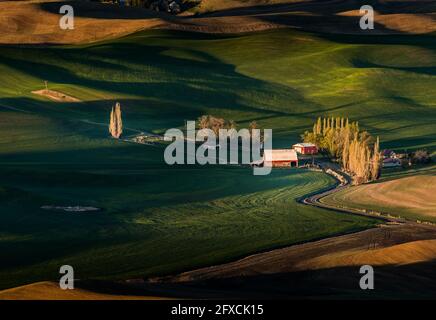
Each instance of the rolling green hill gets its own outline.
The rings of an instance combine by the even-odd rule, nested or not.
[[[170,167],[163,163],[163,147],[136,145],[108,139],[107,125],[110,109],[115,100],[121,102],[126,135],[142,130],[160,133],[207,113],[235,120],[243,127],[255,119],[262,127],[274,129],[274,146],[287,147],[299,140],[299,136],[319,115],[348,116],[375,135],[380,135],[384,147],[413,149],[422,147],[435,148],[436,91],[436,58],[434,36],[355,37],[351,36],[330,36],[283,30],[244,35],[218,36],[166,31],[147,31],[113,41],[81,46],[35,47],[2,46],[0,53],[0,216],[1,288],[42,280],[56,279],[60,264],[73,264],[78,278],[123,279],[176,272],[222,262],[257,251],[373,226],[377,221],[303,206],[296,203],[294,199],[332,184],[332,179],[322,174],[297,170],[276,170],[267,177],[253,176],[251,170],[243,167]],[[81,99],[82,103],[58,103],[30,93],[43,87],[45,79],[51,88]],[[42,210],[41,205],[88,205],[103,208],[100,213],[67,213]]]
[[[373,134],[382,136],[383,146],[403,148],[434,147],[436,128],[432,125],[435,114],[435,70],[436,60],[434,36],[323,36],[284,30],[237,36],[219,36],[159,31],[139,33],[116,41],[78,47],[26,48],[2,47],[0,52],[2,81],[0,104],[43,115],[71,120],[106,122],[111,101],[118,100],[122,102],[127,127],[161,132],[170,127],[181,127],[186,119],[193,119],[204,113],[219,114],[245,125],[252,120],[258,121],[262,126],[274,129],[277,145],[290,145],[309,126],[317,115],[344,115],[356,120]],[[71,104],[60,106],[33,95],[29,91],[43,88],[43,79],[49,81],[49,87],[83,99],[87,104]],[[88,130],[90,126],[75,123],[75,129]]]

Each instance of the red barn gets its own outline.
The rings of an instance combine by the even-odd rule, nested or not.
[[[294,145],[293,144],[293,149],[299,153],[302,154],[310,154],[310,155],[318,153],[318,149],[316,145],[312,143],[299,143]]]

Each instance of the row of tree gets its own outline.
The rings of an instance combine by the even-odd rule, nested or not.
[[[341,163],[344,171],[348,172],[353,178],[355,183],[358,184],[378,179],[380,176],[382,156],[380,151],[379,138],[374,139],[367,131],[361,131],[358,122],[350,122],[348,119],[339,117],[335,118],[323,118],[319,117],[313,126],[312,132],[306,131],[302,136],[304,142],[310,142],[316,144],[318,148],[326,152],[332,157],[338,159]]]
[[[199,4],[202,1],[184,0],[111,0],[111,2],[117,4],[121,5],[137,7],[141,7],[156,11],[161,11],[176,14],[180,13],[184,9],[192,7]],[[103,0],[98,0],[101,2],[109,2],[105,0]]]
[[[220,129],[226,129],[228,130],[233,129],[237,130],[237,125],[235,121],[231,120],[228,120],[210,115],[204,115],[198,118],[198,125],[199,129],[203,129],[207,128],[212,130],[218,138]],[[118,102],[111,108],[109,127],[109,131],[112,136],[113,137],[118,139],[121,135],[123,131],[123,126],[121,110],[121,106]],[[257,121],[251,121],[248,129],[251,136],[254,129],[258,129]]]
[[[197,123],[198,121],[198,127],[201,129],[211,129],[218,137],[219,130],[222,129],[236,129],[236,122],[232,120],[227,120],[210,115],[202,115],[202,116],[198,118]]]
[[[203,115],[197,119],[199,129],[203,129],[207,128],[213,130],[216,136],[220,135],[218,130],[223,129],[231,130],[229,129],[237,129],[237,123],[233,120],[228,120],[210,115]],[[251,136],[254,129],[260,129],[256,121],[251,121],[248,128]]]
[[[411,162],[415,164],[426,164],[431,162],[432,160],[430,153],[426,150],[424,149],[420,149],[411,154]]]

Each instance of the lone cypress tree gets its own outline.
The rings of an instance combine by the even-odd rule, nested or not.
[[[112,108],[111,112],[110,117],[109,131],[113,137],[118,139],[121,135],[123,131],[122,126],[121,108],[120,103],[117,102]]]
[[[371,171],[371,179],[373,180],[377,180],[380,176],[381,163],[381,159],[380,146],[379,137],[377,137],[377,139],[374,145],[374,149],[373,153]]]

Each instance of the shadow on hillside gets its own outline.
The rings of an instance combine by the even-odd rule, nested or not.
[[[222,10],[204,14],[200,17],[252,16],[267,22],[276,23],[306,31],[324,32],[331,33],[350,33],[362,35],[365,34],[374,34],[373,30],[361,30],[359,26],[360,16],[351,16],[339,15],[343,12],[355,10],[359,10],[362,5],[372,5],[375,11],[381,14],[393,14],[398,13],[409,14],[434,14],[436,11],[436,5],[428,1],[399,1],[386,3],[376,0],[359,0],[354,2],[342,1],[323,1],[299,2],[288,4],[278,4],[243,7]],[[395,31],[395,33],[404,33],[398,30],[391,30],[385,26],[380,24],[375,20],[375,32],[384,32]]]
[[[120,5],[105,3],[101,3],[96,1],[74,0],[68,0],[70,1],[49,2],[45,2],[38,4],[42,9],[53,14],[59,14],[60,8],[64,5],[69,5],[73,7],[75,16],[78,17],[102,19],[138,19],[161,18],[166,18],[171,19],[170,15],[163,13],[159,13],[140,7],[118,6]]]
[[[380,68],[401,71],[410,72],[433,76],[436,75],[436,66],[414,67],[407,67],[393,66],[377,64],[372,62],[359,60],[355,60],[354,62],[353,60],[353,65],[358,68]]]
[[[171,22],[183,24],[185,20],[195,23],[196,19],[212,17],[254,16],[258,19],[271,23],[276,23],[306,31],[342,33],[365,34],[375,34],[370,30],[360,30],[359,25],[359,17],[338,15],[342,12],[357,10],[364,5],[372,5],[376,11],[382,14],[408,13],[413,14],[425,14],[429,17],[436,12],[436,6],[429,1],[399,1],[386,3],[376,0],[360,0],[351,2],[343,1],[323,1],[319,0],[308,2],[304,1],[281,4],[272,4],[233,8],[215,11],[194,16],[174,16],[164,13],[158,13],[139,7],[122,7],[118,5],[84,1],[54,2],[47,2],[40,5],[42,9],[51,13],[59,14],[59,7],[67,3],[74,7],[76,16],[81,17],[108,19],[138,19],[159,18]],[[376,22],[376,31],[385,33],[391,31],[398,33],[403,33],[397,30],[392,30]]]
[[[6,46],[0,56],[0,62],[14,69],[37,78],[46,80],[50,83],[74,85],[104,92],[109,92],[113,95],[129,95],[137,97],[135,103],[150,109],[163,107],[160,111],[164,113],[167,105],[180,121],[175,127],[182,126],[186,118],[185,107],[192,115],[197,117],[212,109],[223,109],[237,117],[240,111],[252,115],[245,119],[232,118],[237,121],[247,121],[252,118],[256,119],[286,116],[310,118],[310,113],[318,110],[319,106],[308,102],[298,90],[291,87],[252,78],[236,71],[235,66],[224,62],[206,53],[193,50],[183,49],[183,53],[188,55],[192,58],[183,58],[168,54],[173,48],[164,46],[142,44],[126,41],[109,44],[95,45],[86,49],[45,48],[45,52],[51,57],[41,60],[33,58],[39,55],[39,50],[35,48],[20,49],[20,56],[13,55],[14,49]],[[271,100],[272,97],[286,103],[278,104]],[[303,104],[307,107],[303,113],[298,106]],[[81,72],[71,72],[71,65]],[[150,131],[157,128],[143,128]],[[257,99],[249,98],[255,94]]]
[[[180,283],[137,283],[133,282],[129,284],[90,281],[86,281],[76,284],[81,288],[104,293],[128,295],[145,295],[182,298],[207,299],[303,299],[311,298],[324,299],[434,299],[436,292],[436,285],[435,274],[436,260],[400,266],[390,265],[374,266],[375,276],[375,290],[362,290],[359,286],[359,282],[362,276],[359,272],[360,266],[350,267],[339,267],[288,273],[264,274],[253,276],[245,276],[226,278],[220,278],[204,281],[191,281]]]
[[[100,122],[106,119],[108,110],[115,100],[120,101],[131,122],[128,126],[139,130],[161,132],[170,127],[182,127],[186,119],[195,119],[201,115],[219,109],[230,115],[226,116],[238,122],[259,121],[274,121],[274,118],[285,117],[301,119],[309,121],[320,113],[342,112],[347,114],[369,101],[365,100],[354,101],[330,107],[319,105],[309,100],[298,90],[289,86],[269,82],[247,76],[237,71],[234,65],[226,63],[205,52],[186,48],[180,49],[182,54],[172,55],[171,51],[179,48],[170,46],[154,45],[157,36],[141,33],[133,39],[127,38],[121,41],[92,45],[85,48],[45,48],[43,56],[38,48],[16,48],[12,46],[3,46],[0,52],[0,62],[12,68],[41,80],[41,89],[44,80],[57,85],[71,85],[110,93],[108,100],[98,100],[76,105],[72,104],[65,104],[65,109],[59,108],[60,104],[47,102],[40,99],[18,98],[3,98],[0,103],[15,108],[38,112],[46,111],[50,114],[62,117],[61,112],[69,111],[73,118],[77,114],[83,119]],[[434,41],[428,36],[369,36],[359,38],[359,44],[381,44],[386,42],[393,45],[408,44],[434,50]],[[434,67],[394,67],[374,64],[366,61],[354,60],[355,67],[375,67],[434,75]],[[373,120],[375,116],[384,119],[402,120],[410,118],[410,108],[396,109],[395,114],[386,111],[368,115],[359,115],[360,121]],[[319,34],[319,36],[339,43],[356,43],[356,36]],[[414,108],[415,121],[420,119],[418,125],[427,123],[429,115],[426,108]],[[158,36],[163,38],[176,36],[184,39],[193,39],[193,33],[177,32],[166,32]],[[389,94],[403,106],[415,106],[416,102],[400,96],[394,92]],[[408,148],[421,139],[419,135],[408,140],[397,141],[401,148]],[[199,35],[195,34],[194,39],[221,39],[223,36]],[[306,128],[300,125],[292,129],[293,136],[298,136]],[[431,135],[421,135],[425,143],[430,143]],[[376,134],[388,133],[391,128],[384,130],[377,130]],[[0,112],[11,110],[7,108],[0,108]],[[125,96],[132,96],[135,98],[123,98]],[[408,124],[402,124],[405,130]],[[114,99],[118,94],[121,98]],[[96,115],[96,110],[102,113]],[[373,128],[366,126],[372,132]]]
[[[200,15],[204,17],[209,16],[215,16],[213,17],[224,16],[253,15],[264,14],[295,12],[299,11],[308,13],[317,14],[321,16],[337,14],[346,11],[359,10],[361,6],[367,5],[371,5],[375,11],[385,14],[406,13],[436,13],[436,4],[429,1],[422,0],[412,1],[404,1],[400,0],[387,2],[378,0],[359,0],[351,1],[341,0],[343,1],[331,0],[327,1],[323,0],[315,0],[313,1],[297,1],[289,3],[268,4],[251,6],[239,7],[214,11]]]

